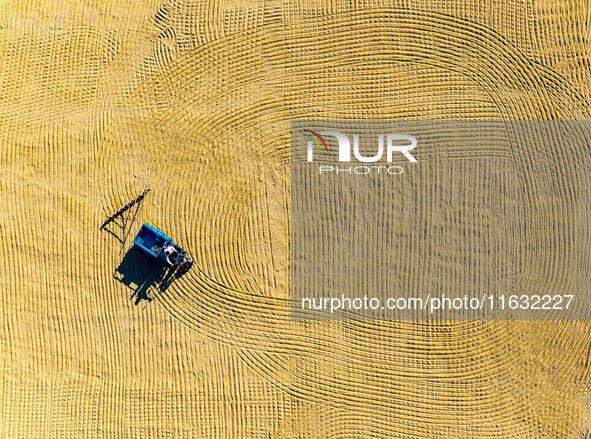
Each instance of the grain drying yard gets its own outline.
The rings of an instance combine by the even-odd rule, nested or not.
[[[291,316],[289,284],[290,121],[310,119],[591,119],[591,6],[583,0],[413,1],[163,1],[4,1],[0,3],[0,232],[3,256],[0,273],[0,438],[579,438],[591,438],[591,323],[587,321],[474,321],[470,322],[296,321]],[[518,211],[528,219],[542,198],[550,203],[542,221],[521,222],[511,281],[521,289],[552,285],[590,291],[589,173],[569,173],[568,169],[589,169],[589,150],[541,156],[534,148],[511,152],[534,196],[521,198]],[[140,293],[117,278],[136,231],[143,222],[154,223],[187,249],[195,265],[164,288],[150,274]],[[112,223],[113,234],[99,228],[107,216],[146,190],[150,189],[125,235]],[[540,168],[549,169],[550,180],[541,178]],[[150,271],[140,263],[135,272]]]

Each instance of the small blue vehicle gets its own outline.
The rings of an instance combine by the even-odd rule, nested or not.
[[[142,225],[134,240],[134,244],[141,249],[152,256],[162,261],[172,268],[184,263],[192,264],[193,260],[186,257],[186,251],[178,245],[168,236],[158,229],[146,223]]]

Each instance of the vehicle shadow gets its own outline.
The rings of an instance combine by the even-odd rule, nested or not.
[[[127,252],[119,265],[116,269],[113,277],[133,291],[130,300],[135,300],[135,305],[138,305],[142,300],[149,301],[153,300],[153,294],[157,292],[163,292],[167,290],[173,282],[187,272],[190,267],[185,264],[175,267],[169,268],[162,262],[154,258],[147,254],[134,244]]]

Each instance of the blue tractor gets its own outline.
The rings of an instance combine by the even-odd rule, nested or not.
[[[134,244],[141,249],[155,258],[162,261],[170,267],[175,267],[184,264],[192,264],[193,260],[186,257],[186,251],[178,245],[168,236],[158,229],[147,223],[142,225],[134,240]]]

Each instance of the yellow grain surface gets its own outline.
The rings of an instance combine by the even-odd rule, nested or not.
[[[591,7],[586,0],[489,1],[479,0],[254,1],[250,0],[140,1],[13,1],[0,1],[0,296],[0,438],[585,438],[591,434],[591,324],[584,322],[466,322],[454,324],[374,322],[298,322],[291,320],[287,280],[290,121],[294,119],[448,119],[589,119],[591,96]],[[98,230],[105,217],[149,186],[138,220],[157,224],[190,250],[195,267],[164,292],[152,291],[155,301],[136,304],[129,289],[112,277],[124,254],[115,238]],[[523,253],[521,282],[550,282],[559,258],[570,258],[579,265],[580,281],[589,285],[589,228],[579,220],[589,209],[589,193],[580,190],[555,204],[559,227],[532,229],[530,241],[535,246],[556,246],[557,251],[540,265]],[[540,151],[518,151],[525,177]],[[550,154],[543,165],[569,166],[574,158],[558,162]]]

